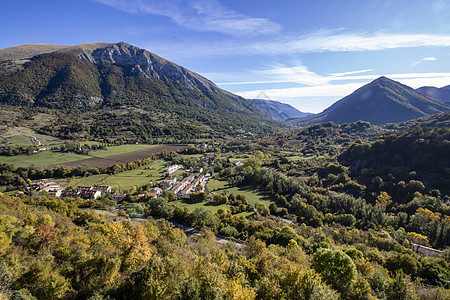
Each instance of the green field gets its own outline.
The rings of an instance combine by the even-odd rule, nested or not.
[[[214,214],[215,212],[216,214],[219,209],[223,209],[228,211],[229,212],[231,211],[230,207],[231,206],[227,204],[223,204],[217,205],[213,203],[208,202],[204,202],[191,204],[184,200],[176,200],[178,201],[171,202],[180,207],[182,207],[190,211],[193,211],[198,208],[202,208],[206,210],[210,211]],[[243,212],[238,214],[236,215],[248,217],[253,214],[253,212]]]
[[[99,157],[101,158],[113,155],[122,154],[135,151],[151,148],[161,145],[138,144],[126,144],[128,145],[124,145],[107,147],[107,148],[108,149],[91,151],[88,156],[95,157]]]
[[[53,164],[58,164],[70,162],[96,157],[101,158],[113,155],[126,153],[151,148],[159,145],[137,144],[131,144],[129,145],[111,146],[106,149],[91,151],[88,155],[84,155],[72,153],[63,153],[49,150],[47,151],[41,151],[35,154],[14,156],[0,156],[0,163],[11,163],[19,167],[44,167]],[[98,142],[90,142],[94,144]]]
[[[216,213],[220,208],[230,211],[229,206],[228,204],[215,205],[212,203],[208,202],[204,202],[191,204],[186,201],[182,200],[178,200],[174,202],[170,202],[175,204],[178,206],[188,209],[189,211],[193,211],[197,208],[203,208],[212,212],[212,213]]]
[[[264,191],[259,190],[258,188],[253,186],[239,187],[229,187],[227,182],[213,179],[208,182],[207,187],[209,191],[213,193],[222,194],[222,193],[227,195],[232,194],[241,194],[246,196],[249,203],[254,205],[258,203],[262,202],[269,206],[272,201],[271,195]]]
[[[43,167],[52,164],[64,163],[69,162],[90,158],[90,156],[77,154],[73,153],[64,153],[53,151],[41,151],[37,153],[29,155],[7,156],[0,156],[0,163],[11,163],[19,167]]]
[[[165,178],[161,172],[165,169],[165,162],[162,160],[156,160],[150,164],[137,169],[127,171],[112,175],[102,174],[85,177],[77,177],[68,182],[68,185],[74,187],[82,185],[84,186],[107,185],[117,189],[129,189],[136,185],[142,185],[160,181]]]

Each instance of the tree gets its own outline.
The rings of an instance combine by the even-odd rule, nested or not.
[[[263,203],[261,202],[256,205],[257,212],[258,211],[262,216],[266,216],[270,215],[270,211],[269,208]]]
[[[356,267],[351,258],[341,250],[321,249],[314,255],[311,267],[320,274],[324,280],[337,290],[342,291],[346,287],[352,283],[356,276]]]
[[[392,197],[387,193],[383,191],[378,196],[376,200],[376,205],[379,207],[384,211],[386,210],[387,206],[389,206],[392,202]]]
[[[394,278],[389,282],[387,287],[386,292],[387,299],[404,300],[412,300],[417,299],[413,286],[408,276],[405,276],[401,270],[395,273]]]

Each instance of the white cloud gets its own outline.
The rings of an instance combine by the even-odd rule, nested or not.
[[[158,44],[160,50],[173,57],[180,58],[219,56],[271,55],[292,55],[309,53],[332,52],[356,52],[385,50],[403,48],[436,47],[450,47],[450,35],[420,34],[402,34],[380,33],[375,34],[359,33],[345,33],[321,30],[308,35],[298,36],[288,36],[281,38],[269,38],[266,36],[257,42],[252,39],[235,39],[215,41],[214,43],[202,41],[176,41],[176,43],[164,41]],[[155,45],[152,41],[151,45]]]
[[[257,43],[250,46],[253,51],[257,53],[286,54],[303,53],[322,52],[331,51],[335,52],[344,51],[370,51],[403,48],[431,46],[435,47],[442,46],[450,46],[450,35],[418,34],[402,34],[380,33],[375,34],[353,33],[341,33],[335,34],[334,32],[321,30],[315,33],[297,38],[291,38],[265,43]]]
[[[239,36],[251,34],[270,34],[279,32],[282,29],[280,25],[265,18],[257,18],[244,15],[227,8],[221,4],[216,0],[173,0],[169,1],[149,0],[95,0],[99,2],[129,13],[159,15],[164,16],[169,18],[178,25],[199,31],[206,32],[208,31],[217,32],[229,35]]]
[[[373,69],[366,69],[364,70],[360,70],[347,72],[339,73],[334,73],[328,74],[329,76],[338,77],[350,75],[355,74],[364,73],[373,71]]]
[[[326,77],[317,74],[313,72],[309,71],[307,67],[303,65],[297,65],[299,66],[289,67],[282,66],[274,68],[270,70],[261,71],[260,73],[263,75],[267,75],[271,77],[278,78],[280,81],[283,80],[286,82],[293,82],[307,85],[311,86],[324,85],[328,83],[328,81]]]
[[[310,86],[319,86],[328,85],[331,81],[338,80],[350,80],[357,79],[365,76],[348,76],[350,75],[364,73],[373,71],[373,69],[358,70],[340,73],[334,73],[324,76],[318,74],[311,71],[305,66],[300,64],[292,67],[282,66],[278,66],[268,70],[264,70],[250,71],[259,78],[267,78],[267,80],[253,81],[242,81],[218,83],[220,85],[233,85],[256,84],[283,83],[295,83]],[[368,75],[370,79],[374,75]]]
[[[434,61],[438,60],[434,57],[427,57],[420,60],[416,61],[410,65],[412,66],[410,67],[414,67],[420,64],[421,62],[426,61]]]

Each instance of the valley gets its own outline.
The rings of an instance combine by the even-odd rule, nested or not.
[[[415,89],[385,77],[379,77],[317,114],[308,114],[276,101],[245,99],[220,88],[208,79],[141,48],[121,42],[84,44],[75,46],[27,45],[0,50],[0,104],[0,273],[0,298],[23,299],[445,299],[450,296],[450,107],[444,98],[445,90]]]

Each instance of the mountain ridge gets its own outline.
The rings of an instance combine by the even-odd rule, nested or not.
[[[286,121],[290,119],[297,118],[302,118],[311,115],[310,113],[301,112],[294,107],[288,104],[273,100],[259,99],[247,99],[247,100],[273,119],[279,121]]]
[[[0,103],[31,108],[39,107],[61,111],[67,114],[77,113],[88,119],[85,123],[95,124],[95,114],[113,113],[111,117],[102,120],[102,124],[115,122],[115,124],[130,123],[126,114],[133,114],[131,126],[136,137],[139,133],[138,127],[145,127],[144,134],[148,136],[173,135],[176,130],[178,136],[197,136],[212,135],[215,131],[230,134],[236,132],[257,132],[275,124],[254,106],[243,98],[221,89],[204,77],[147,51],[123,42],[115,44],[98,43],[73,46],[49,47],[55,51],[36,55],[30,58],[24,55],[33,51],[23,51],[22,56],[16,55],[16,60],[4,60],[0,62]],[[100,136],[100,132],[89,127],[88,135]],[[0,49],[0,57],[5,57],[5,53],[11,53],[11,49]],[[116,125],[102,131],[110,134]],[[167,126],[168,119],[173,126]],[[122,113],[114,113],[120,108]],[[46,127],[46,132],[53,130]]]
[[[441,88],[439,88],[431,86],[427,86],[421,87],[415,90],[422,94],[429,97],[446,102],[446,103],[450,103],[450,85],[448,85]]]
[[[318,114],[298,120],[291,120],[290,123],[302,126],[310,125],[325,122],[333,122],[340,124],[355,122],[359,120],[368,122],[378,125],[389,123],[396,123],[405,121],[450,110],[450,106],[441,101],[422,95],[413,89],[405,85],[382,76],[358,89],[351,94],[341,99],[333,104],[322,112]]]

